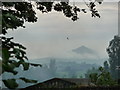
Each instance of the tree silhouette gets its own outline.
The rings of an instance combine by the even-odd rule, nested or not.
[[[77,21],[75,20],[79,19],[78,14],[78,12],[82,12],[87,13],[87,11],[78,7],[75,5],[70,5],[69,2],[59,2],[61,1],[53,2],[39,2],[35,1],[33,2],[2,2],[2,6],[0,6],[2,11],[2,33],[0,37],[0,38],[2,41],[1,47],[2,53],[2,73],[7,72],[11,73],[15,75],[18,73],[15,69],[15,68],[20,66],[21,65],[23,66],[23,70],[28,70],[30,65],[37,66],[41,66],[41,65],[29,63],[28,59],[26,55],[26,49],[22,44],[16,43],[12,41],[13,37],[7,38],[5,35],[7,34],[8,30],[14,30],[18,28],[18,27],[22,27],[25,28],[24,23],[27,22],[33,22],[31,23],[37,22],[37,19],[36,12],[34,9],[34,7],[43,13],[47,13],[52,11],[53,8],[55,11],[63,13],[64,15],[74,21]],[[97,10],[96,11],[96,7],[95,3],[97,2],[100,4],[102,3],[97,0],[94,1],[96,2],[89,1],[91,2],[85,3],[89,9],[92,17],[99,17],[100,19],[100,16]],[[16,82],[17,79],[6,79],[8,80],[3,80],[3,81],[7,88],[14,89],[18,87],[18,85]],[[28,83],[29,82],[35,82],[37,81],[27,79],[23,77],[17,78],[20,79]]]
[[[114,39],[110,41],[109,45],[107,49],[107,50],[109,57],[110,70],[111,74],[114,79],[120,79],[120,69],[116,67],[120,67],[120,37],[118,36],[114,36]]]

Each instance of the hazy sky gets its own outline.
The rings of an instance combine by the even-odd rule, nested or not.
[[[83,45],[97,51],[98,52],[100,57],[107,57],[106,49],[108,46],[109,41],[117,34],[118,30],[118,8],[117,3],[103,3],[102,5],[98,5],[97,8],[100,13],[101,17],[102,18],[92,18],[90,13],[89,10],[87,14],[85,14],[81,12],[79,15],[79,19],[75,22],[66,17],[61,13],[55,12],[54,11],[47,14],[42,14],[38,11],[37,10],[38,21],[35,23],[25,23],[26,29],[20,28],[17,30],[13,31],[9,31],[8,37],[9,36],[14,36],[14,41],[18,42],[22,44],[27,47],[27,54],[29,59],[34,59],[46,57],[64,57],[69,58],[74,57],[78,57],[81,55],[78,55],[72,52],[72,48],[73,49],[77,48]],[[88,8],[82,3],[78,3],[76,2],[77,5],[82,8]],[[67,37],[69,37],[69,40],[67,40]]]

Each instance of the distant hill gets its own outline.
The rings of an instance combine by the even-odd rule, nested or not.
[[[96,56],[96,51],[93,50],[85,46],[80,46],[82,47],[79,47],[75,49],[71,50],[74,52],[78,54],[95,54]]]

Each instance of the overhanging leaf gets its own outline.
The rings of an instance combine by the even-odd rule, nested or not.
[[[4,71],[13,73],[15,76],[18,72],[13,69],[16,67],[12,64],[8,64],[2,63],[2,69],[3,71],[1,72],[5,72]]]
[[[29,68],[29,63],[23,62],[22,63],[24,70],[28,70]]]
[[[6,79],[8,80],[3,80],[3,81],[5,85],[6,86],[10,89],[14,89],[18,87],[18,85],[15,79]]]

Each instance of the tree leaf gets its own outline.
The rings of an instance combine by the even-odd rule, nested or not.
[[[5,85],[6,86],[10,89],[14,89],[18,87],[18,84],[17,84],[15,79],[6,79],[8,80],[3,80],[3,81]]]
[[[22,63],[24,70],[28,70],[29,68],[29,63],[23,62]]]
[[[15,76],[18,72],[14,70],[15,66],[12,64],[6,64],[2,62],[2,69],[3,71],[1,72],[5,72],[4,71],[13,73]]]

